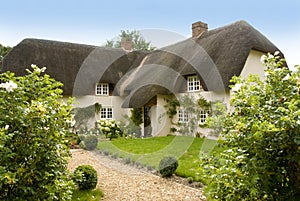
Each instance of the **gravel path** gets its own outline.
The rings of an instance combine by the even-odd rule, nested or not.
[[[151,200],[160,201],[190,201],[194,200],[201,201],[205,200],[201,190],[189,187],[170,180],[164,179],[148,172],[122,163],[109,157],[98,154],[95,152],[90,152],[78,149],[79,150],[72,150],[72,158],[69,164],[69,169],[73,171],[78,166],[84,164],[92,165],[98,171],[98,182],[97,187],[103,190],[104,194],[105,194],[102,200],[113,201],[144,201],[153,201]]]

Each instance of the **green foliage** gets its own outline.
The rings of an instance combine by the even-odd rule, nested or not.
[[[135,109],[131,109],[130,113],[131,111],[130,119],[129,123],[127,127],[128,131],[128,134],[132,134],[136,137],[140,137],[141,135],[141,129],[140,124],[144,123],[143,122],[143,112],[142,108],[133,108]]]
[[[295,71],[291,71],[286,67],[283,66],[284,62],[275,54],[261,57],[267,68],[265,72],[265,79],[263,83],[257,76],[251,76],[247,79],[243,79],[239,77],[232,78],[234,83],[233,92],[231,103],[234,108],[233,113],[227,115],[223,134],[225,138],[221,143],[227,146],[229,149],[218,156],[207,159],[210,161],[206,167],[209,175],[211,175],[209,184],[206,190],[208,198],[224,200],[298,200],[300,195],[300,147],[300,133],[299,135],[300,123],[299,68]]]
[[[227,112],[227,110],[226,105],[220,102],[215,102],[217,103],[213,103],[211,107],[211,115],[207,118],[204,125],[212,129],[211,132],[212,135],[217,136],[221,133],[225,123]]]
[[[84,190],[84,191],[77,189],[73,190],[72,201],[99,201],[104,195],[104,194],[100,189],[88,190]]]
[[[93,150],[97,147],[98,141],[98,139],[96,135],[87,135],[84,139],[84,143],[85,149],[89,150]]]
[[[80,191],[81,190],[90,190],[96,188],[97,183],[98,179],[97,172],[92,166],[88,165],[81,165],[76,168],[74,172],[74,181],[77,185]]]
[[[74,119],[76,122],[76,124],[74,125],[77,130],[79,130],[81,126],[87,127],[87,124],[88,120],[95,117],[95,114],[99,114],[99,111],[100,113],[102,107],[101,104],[97,103],[93,104],[83,108],[74,108],[73,111],[74,115]]]
[[[143,123],[143,112],[142,108],[135,108],[130,110],[131,114],[130,118],[135,125],[138,126]]]
[[[173,175],[173,174],[176,170],[178,166],[178,161],[175,157],[169,156],[167,157],[165,157],[160,161],[159,166],[159,171],[163,178],[164,177],[169,177]]]
[[[120,129],[129,136],[140,138],[141,136],[141,129],[140,124],[143,123],[143,116],[142,109],[141,108],[135,109],[131,110],[131,114],[129,118],[128,114],[123,116],[123,121],[120,122]]]
[[[173,118],[177,113],[177,109],[180,105],[180,103],[178,99],[176,98],[168,98],[170,99],[165,99],[166,105],[163,106],[166,108],[166,111],[167,109],[166,113],[171,120],[173,119]]]
[[[120,129],[119,124],[119,123],[112,119],[113,120],[106,120],[102,119],[104,120],[99,120],[98,123],[100,127],[101,132],[105,135],[105,137],[110,139],[111,140],[113,138],[118,138],[119,136],[122,137],[123,135],[123,131]]]
[[[153,50],[156,48],[151,45],[151,42],[147,42],[142,36],[140,32],[136,30],[131,31],[127,30],[121,30],[121,32],[119,35],[119,37],[120,39],[116,41],[110,40],[107,41],[105,46],[108,47],[121,48],[121,40],[124,39],[128,39],[132,40],[132,46],[133,50]]]
[[[197,101],[194,96],[189,94],[184,95],[167,99],[165,99],[166,104],[164,106],[166,109],[166,113],[174,126],[170,132],[176,132],[181,135],[183,135],[196,136],[199,126],[203,125],[199,124],[200,120],[200,114],[201,110],[210,110],[210,107],[211,103],[202,97],[200,97]],[[178,109],[182,110],[188,114],[188,122],[174,122],[173,119],[176,114]]]
[[[202,97],[200,97],[197,101],[199,107],[203,109],[209,109],[211,107],[211,103],[204,98]]]
[[[4,57],[12,48],[8,46],[4,46],[0,44],[0,71],[2,68],[2,61]]]
[[[69,179],[69,175],[67,171],[67,163],[70,156],[66,136],[69,131],[69,126],[66,122],[71,120],[71,102],[65,103],[61,100],[62,96],[62,84],[57,82],[48,75],[44,75],[45,68],[41,69],[32,64],[33,71],[27,70],[28,75],[16,77],[13,73],[7,72],[0,75],[1,84],[0,85],[0,193],[0,200],[70,200],[72,191],[73,182]]]

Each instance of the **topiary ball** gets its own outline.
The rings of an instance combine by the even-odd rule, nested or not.
[[[79,186],[77,187],[81,190],[90,190],[96,188],[97,183],[98,179],[97,172],[92,166],[88,165],[81,165],[76,168],[74,172],[74,182]]]
[[[85,148],[88,150],[93,150],[97,147],[98,143],[98,139],[97,136],[93,135],[89,135],[87,136],[86,136],[84,140]]]
[[[178,161],[175,157],[169,156],[167,157],[165,157],[160,161],[159,166],[159,171],[163,178],[164,177],[169,177],[173,175],[173,174],[176,170],[178,166]]]

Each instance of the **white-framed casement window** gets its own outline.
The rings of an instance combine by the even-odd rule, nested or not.
[[[204,124],[206,120],[206,119],[210,114],[210,110],[200,110],[200,124]]]
[[[179,109],[178,112],[178,122],[181,123],[186,123],[190,120],[189,119],[188,111],[187,111],[183,109]]]
[[[96,84],[95,93],[97,95],[107,95],[105,96],[109,95],[109,84],[107,83],[98,83]]]
[[[112,119],[113,115],[113,111],[112,107],[104,107],[102,108],[101,109],[100,114],[100,118],[103,119]]]
[[[199,76],[194,75],[192,76],[188,76],[187,79],[187,91],[189,92],[193,92],[200,91],[201,87],[200,80],[198,77]]]

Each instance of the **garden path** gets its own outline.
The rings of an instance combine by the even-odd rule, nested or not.
[[[190,187],[173,181],[168,179],[164,179],[145,170],[130,166],[106,156],[100,154],[96,152],[91,152],[79,149],[71,150],[72,154],[72,159],[70,160],[68,168],[72,171],[79,165],[88,164],[93,166],[97,170],[98,176],[98,182],[97,187],[103,190],[104,194],[102,200],[107,201],[147,201],[151,200],[160,201],[191,201],[195,200],[199,201],[203,201],[206,199],[202,194],[202,190]]]

